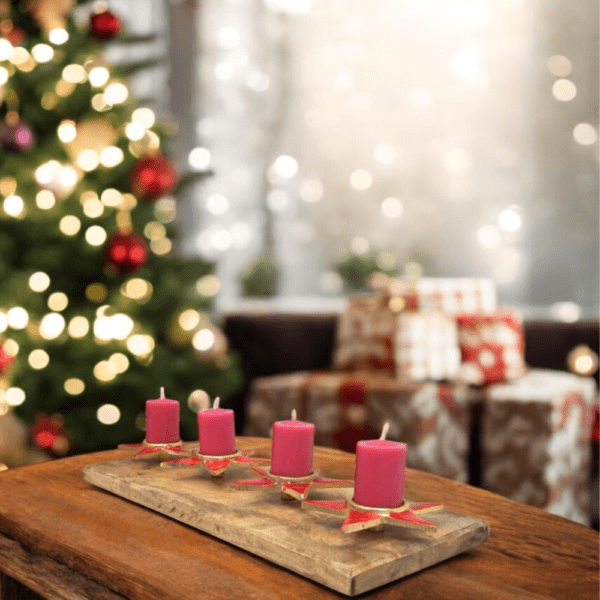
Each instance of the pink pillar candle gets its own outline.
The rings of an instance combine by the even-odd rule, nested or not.
[[[406,465],[406,444],[382,439],[377,440],[358,441],[356,448],[355,484],[353,501],[360,505],[379,508],[394,508],[402,506]]]
[[[180,440],[179,426],[180,422],[180,405],[178,401],[165,398],[164,393],[164,389],[161,388],[161,397],[158,399],[146,401],[146,442],[153,444],[160,444],[173,443]]]
[[[286,477],[303,477],[312,473],[315,424],[299,421],[293,418],[290,420],[280,421],[273,423],[271,462],[271,473],[277,476]]]
[[[218,398],[215,401],[215,408],[206,409],[197,414],[200,454],[212,456],[222,456],[231,455],[236,453],[234,415],[234,411],[230,409],[223,409],[218,407]]]

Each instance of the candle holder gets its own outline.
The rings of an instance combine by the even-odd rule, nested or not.
[[[230,455],[216,456],[204,455],[200,454],[198,450],[193,450],[192,456],[184,458],[162,461],[160,467],[175,467],[180,466],[195,467],[197,466],[204,469],[214,477],[222,476],[226,470],[232,467],[242,465],[247,465],[270,462],[270,459],[252,457],[251,455],[257,449],[252,448],[244,450],[236,450],[236,452]]]
[[[346,517],[340,528],[343,533],[352,533],[367,529],[382,531],[385,525],[414,528],[433,531],[437,529],[436,525],[419,517],[419,515],[437,511],[443,509],[443,505],[439,503],[421,503],[404,500],[402,505],[396,508],[382,508],[362,506],[352,500],[328,501],[304,500],[302,504],[302,508],[331,514],[335,514]]]
[[[250,490],[263,489],[273,487],[279,487],[283,501],[296,499],[302,501],[307,497],[312,487],[332,488],[353,487],[354,483],[352,480],[345,480],[331,479],[320,477],[318,469],[313,469],[312,473],[306,476],[298,477],[289,477],[279,476],[259,467],[252,467],[253,470],[261,476],[258,478],[236,481],[231,484],[232,489],[241,490]]]
[[[183,454],[188,454],[192,452],[183,446],[183,442],[181,439],[175,442],[163,443],[150,443],[145,440],[143,442],[134,444],[119,444],[118,449],[140,449],[133,458],[137,459],[156,458],[162,462],[175,456],[180,456]]]

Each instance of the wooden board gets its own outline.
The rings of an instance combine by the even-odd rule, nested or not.
[[[445,511],[425,515],[427,519],[437,525],[437,531],[431,532],[387,526],[383,532],[369,531],[347,534],[341,532],[341,517],[303,510],[298,501],[283,501],[278,489],[251,491],[230,490],[231,482],[251,476],[253,472],[247,469],[231,469],[222,477],[214,478],[197,468],[161,469],[156,463],[126,459],[87,465],[83,470],[85,480],[96,486],[170,517],[239,547],[344,594],[353,596],[391,582],[473,548],[485,541],[489,534],[489,525],[483,520]],[[331,489],[311,491],[310,499],[350,499],[352,489]],[[414,501],[435,501],[435,498],[410,498]]]

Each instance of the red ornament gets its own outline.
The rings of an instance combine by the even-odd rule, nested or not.
[[[23,120],[20,120],[16,125],[3,125],[0,129],[0,139],[2,147],[5,151],[16,153],[25,152],[35,144],[35,137],[30,125]]]
[[[14,361],[15,357],[7,353],[4,348],[0,347],[0,375],[4,374],[10,367]]]
[[[161,155],[142,157],[133,164],[129,175],[131,190],[139,199],[156,199],[168,193],[176,186],[178,179],[178,174],[173,164]]]
[[[107,9],[106,11],[99,13],[93,15],[90,20],[90,26],[92,35],[96,38],[102,40],[110,40],[117,36],[121,30],[122,26],[121,20],[109,11]]]
[[[14,46],[19,46],[23,44],[26,40],[26,34],[25,30],[17,26],[13,26],[10,30],[5,36],[8,41]]]
[[[110,275],[117,276],[134,272],[146,262],[148,253],[145,239],[134,232],[127,232],[119,231],[109,236],[105,244],[104,251],[105,268]]]
[[[57,414],[49,415],[40,412],[36,417],[30,432],[31,438],[36,446],[42,450],[56,456],[63,456],[68,453],[71,446],[71,442],[70,437],[64,425],[64,418]]]

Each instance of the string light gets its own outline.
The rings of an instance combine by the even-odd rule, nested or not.
[[[116,207],[120,205],[123,199],[122,194],[117,190],[113,188],[108,188],[103,191],[100,197],[101,200],[104,205],[110,207]]]
[[[287,155],[282,155],[277,157],[268,170],[267,175],[267,179],[271,184],[276,185],[294,177],[297,173],[299,168],[297,160],[291,156]]]
[[[107,382],[113,380],[117,376],[117,372],[111,363],[105,360],[101,361],[94,366],[93,373],[98,380],[102,382]]]
[[[48,190],[40,190],[36,195],[36,204],[40,209],[47,210],[51,209],[55,204],[56,200],[54,194]]]
[[[12,387],[7,389],[5,393],[5,400],[8,405],[13,407],[21,405],[26,400],[26,395],[23,389],[16,387]]]
[[[190,331],[197,327],[200,321],[200,316],[199,312],[193,309],[184,310],[179,316],[178,320],[180,327],[186,331]]]
[[[32,49],[32,54],[36,61],[40,63],[44,63],[48,62],[52,59],[54,55],[54,51],[52,47],[44,43],[40,43],[35,45]]]
[[[522,225],[522,219],[519,207],[513,205],[502,211],[498,217],[499,228],[507,232],[514,232],[519,230]]]
[[[177,210],[176,201],[170,197],[164,197],[155,202],[154,209],[155,218],[162,223],[170,223],[176,218]]]
[[[11,195],[4,199],[3,207],[5,212],[9,215],[14,217],[18,217],[23,216],[25,206],[23,200],[20,196],[15,195]]]
[[[81,338],[85,336],[89,331],[90,327],[89,322],[87,318],[82,316],[74,316],[70,321],[68,325],[68,333],[71,337],[76,338]]]
[[[126,137],[131,140],[135,141],[139,140],[143,138],[146,132],[145,127],[141,123],[137,122],[131,122],[126,125],[125,132]]]
[[[64,143],[68,143],[72,141],[76,138],[77,134],[76,125],[74,121],[70,120],[63,120],[59,125],[57,129],[57,133],[60,140]]]
[[[564,77],[570,74],[572,69],[572,65],[570,60],[566,57],[561,55],[554,55],[549,58],[548,63],[548,69],[554,76]]]
[[[114,167],[121,163],[124,159],[124,155],[123,151],[119,148],[115,146],[110,146],[103,149],[100,153],[100,162],[103,166],[108,167]]]
[[[94,87],[100,87],[106,84],[110,76],[109,72],[106,68],[102,67],[94,67],[89,71],[88,77],[90,84]]]
[[[92,149],[84,149],[78,154],[76,161],[78,166],[83,170],[87,172],[92,171],[97,168],[100,162],[100,157],[96,151]]]
[[[13,356],[13,357],[17,355],[20,349],[19,344],[13,338],[9,338],[4,341],[2,346],[5,351],[8,355]]]
[[[206,208],[208,212],[216,216],[224,214],[229,210],[229,201],[227,197],[218,193],[210,194],[206,200]]]
[[[146,130],[150,128],[154,125],[155,121],[155,115],[153,111],[149,108],[145,107],[141,107],[133,111],[131,118],[132,122],[141,124]]]
[[[49,364],[50,360],[48,353],[41,349],[36,349],[31,352],[28,358],[28,362],[33,369],[40,370],[44,368]]]
[[[65,320],[63,316],[58,313],[53,312],[45,315],[41,320],[39,328],[41,336],[46,339],[55,339],[62,333],[65,327]]]
[[[14,48],[8,40],[4,38],[0,38],[0,61],[5,61],[9,59],[13,52]]]
[[[215,342],[215,335],[210,329],[204,328],[198,331],[192,338],[192,345],[198,350],[203,351],[207,351],[212,347]]]
[[[104,205],[95,194],[91,197],[87,197],[83,202],[83,210],[85,215],[90,218],[95,218],[99,217],[103,214],[104,210]]]
[[[128,351],[137,356],[142,357],[149,355],[154,350],[155,344],[154,340],[150,335],[136,334],[128,338],[126,344]]]
[[[59,224],[59,228],[61,232],[65,235],[69,236],[73,236],[77,234],[81,227],[81,223],[80,219],[73,215],[66,215],[60,220]]]
[[[16,46],[8,59],[13,64],[17,66],[22,65],[28,61],[30,57],[29,52],[25,48],[21,46]]]
[[[162,239],[151,240],[150,244],[150,248],[153,253],[157,255],[165,255],[171,252],[173,246],[172,241],[167,238],[160,238]]]
[[[146,280],[139,278],[134,278],[124,283],[120,291],[127,297],[135,300],[139,302],[143,302],[149,300],[152,294],[152,285]]]
[[[85,389],[85,384],[81,379],[77,378],[68,378],[64,384],[64,388],[67,393],[71,395],[78,395],[82,393]]]
[[[68,298],[66,294],[62,292],[53,292],[49,297],[47,302],[48,306],[51,310],[56,312],[60,312],[65,309],[68,305]]]
[[[0,67],[0,85],[3,85],[8,81],[9,77],[9,72],[4,67]]]
[[[5,332],[8,326],[8,321],[5,313],[4,313],[0,311],[0,332]]]
[[[69,35],[67,31],[63,28],[55,28],[50,31],[48,36],[51,43],[55,45],[61,45],[65,43],[69,39]]]
[[[19,330],[25,328],[29,320],[29,315],[27,311],[22,307],[12,307],[6,314],[8,325],[13,329]]]
[[[144,228],[144,234],[148,239],[153,240],[164,238],[166,235],[166,227],[161,223],[155,221],[151,221],[146,224]]]
[[[0,192],[3,196],[7,196],[11,195],[15,193],[17,188],[17,181],[12,177],[3,177],[0,181]]]
[[[121,413],[118,407],[112,404],[104,404],[98,409],[97,414],[97,418],[99,422],[105,425],[111,425],[117,423],[120,419]]]
[[[111,109],[112,105],[105,101],[104,94],[100,93],[94,95],[91,100],[91,104],[94,109],[98,112],[104,112]]]
[[[111,355],[108,360],[117,373],[124,373],[129,367],[129,360],[125,354],[119,352]]]
[[[103,97],[106,103],[112,105],[122,103],[127,99],[129,94],[128,90],[126,86],[120,83],[113,83],[108,85],[104,92]]]
[[[197,413],[210,407],[210,397],[206,391],[198,389],[190,393],[188,400],[188,406],[192,411]]]

